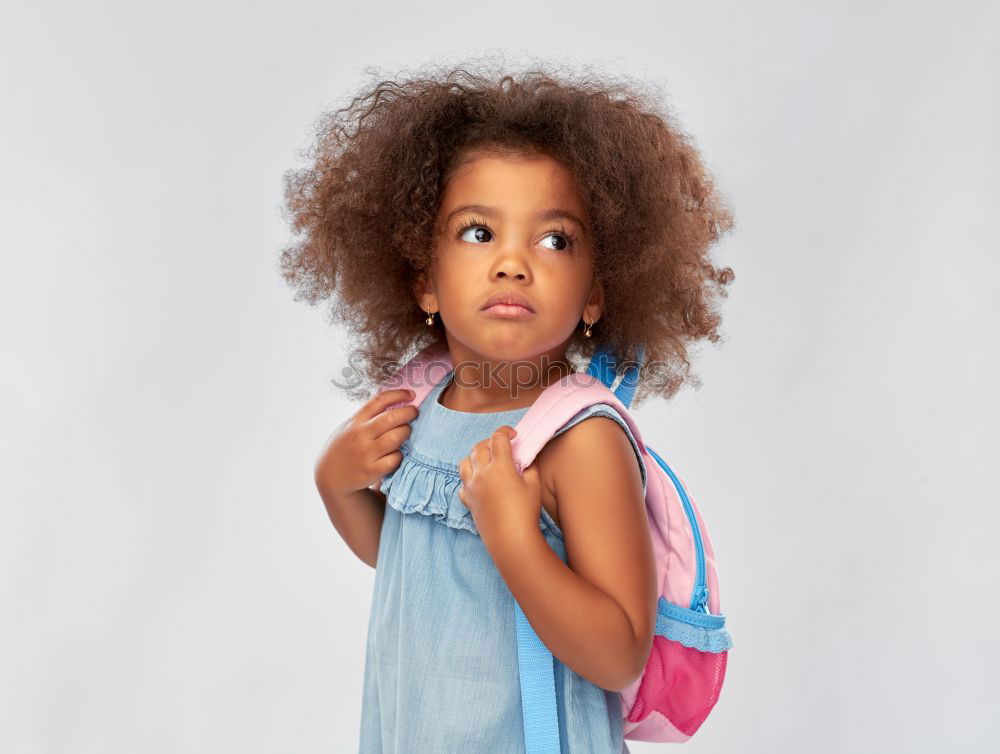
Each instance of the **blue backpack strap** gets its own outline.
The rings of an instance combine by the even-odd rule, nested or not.
[[[554,657],[534,631],[519,605],[515,600],[516,630],[518,646],[519,677],[521,689],[522,713],[526,754],[560,754],[560,743],[554,675]]]
[[[616,370],[618,361],[613,349],[606,343],[601,343],[593,355],[587,369],[588,374],[597,378],[610,389],[617,377]],[[638,357],[638,363],[629,364],[620,382],[613,392],[626,408],[630,407],[638,382],[639,370],[644,361],[644,348],[641,344],[637,349]]]
[[[613,351],[607,344],[602,342],[598,347],[592,356],[587,369],[588,374],[600,380],[604,385],[610,389],[616,378],[615,371],[616,360]]]

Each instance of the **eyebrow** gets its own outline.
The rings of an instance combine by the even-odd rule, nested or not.
[[[587,229],[587,224],[577,215],[571,211],[559,208],[551,208],[540,212],[535,216],[540,220],[550,220],[563,218],[568,219],[574,222],[584,229]],[[476,212],[488,216],[493,217],[499,214],[494,208],[483,205],[473,204],[461,206],[450,212],[446,220],[449,223],[454,216],[463,212]]]

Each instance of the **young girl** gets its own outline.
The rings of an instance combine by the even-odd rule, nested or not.
[[[652,645],[657,593],[645,506],[646,472],[635,440],[622,416],[607,403],[589,407],[566,423],[521,476],[512,463],[512,430],[546,386],[584,367],[600,342],[613,344],[622,361],[634,359],[640,346],[646,356],[633,406],[649,395],[672,396],[688,378],[688,343],[719,339],[715,304],[733,275],[709,262],[708,249],[733,222],[690,141],[636,88],[590,75],[580,80],[533,71],[518,77],[465,69],[376,84],[321,122],[310,168],[288,173],[286,196],[293,228],[302,238],[282,252],[282,273],[311,304],[336,294],[333,312],[357,338],[368,383],[380,387],[415,353],[431,346],[450,356],[452,368],[434,373],[434,387],[418,407],[406,389],[380,391],[332,433],[316,462],[315,481],[334,527],[357,556],[376,569],[363,680],[360,752],[525,752],[515,627],[515,600],[554,657],[558,723],[563,752],[596,754],[625,752],[619,692],[640,676]]]

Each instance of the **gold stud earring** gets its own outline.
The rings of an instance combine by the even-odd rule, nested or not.
[[[434,313],[432,312],[427,312],[428,315],[425,321],[428,326],[433,325],[434,321]]]
[[[592,332],[591,328],[593,323],[588,323],[584,320],[585,324],[584,335],[588,338],[592,336]]]

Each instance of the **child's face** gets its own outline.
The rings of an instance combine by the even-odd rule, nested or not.
[[[417,283],[418,301],[425,311],[438,312],[448,334],[450,349],[462,359],[479,357],[496,361],[529,359],[548,353],[552,359],[562,359],[567,345],[582,318],[593,323],[602,314],[603,292],[593,275],[594,250],[586,207],[571,173],[562,164],[547,156],[500,156],[475,153],[452,173],[444,188],[437,217],[434,257],[429,276],[420,276]],[[494,293],[514,291],[526,297],[535,312],[524,318],[506,318],[482,309],[485,303]]]

